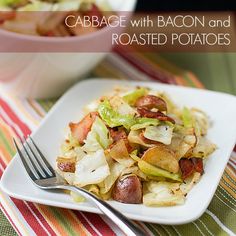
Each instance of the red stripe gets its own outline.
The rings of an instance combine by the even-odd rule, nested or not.
[[[143,62],[139,60],[130,52],[125,51],[125,50],[120,47],[116,47],[114,50],[116,53],[122,57],[133,66],[137,68],[140,71],[146,74],[152,78],[152,79],[157,80],[160,82],[170,84],[176,84],[176,82],[173,76],[172,75],[168,75],[160,71],[148,64],[146,64]]]
[[[236,146],[235,144],[234,149],[233,151],[236,152]]]
[[[14,229],[17,233],[17,234],[21,236],[22,235],[14,223],[10,217],[8,213],[1,203],[0,202],[0,207],[2,211],[5,215],[8,220],[8,222],[9,220]]]
[[[24,135],[26,136],[31,133],[31,132],[28,126],[19,119],[16,114],[11,108],[4,100],[0,98],[0,104],[1,106],[8,115],[11,120],[18,125]]]
[[[24,218],[30,226],[32,229],[36,234],[37,235],[45,236],[48,235],[41,225],[38,222],[34,216],[27,207],[25,202],[21,200],[13,198],[10,198],[17,207]]]
[[[83,224],[86,229],[87,230],[89,231],[91,235],[95,236],[99,236],[98,235],[90,225],[87,221],[82,215],[79,211],[74,210],[72,211],[79,221]]]
[[[5,170],[6,166],[6,165],[1,156],[0,157],[0,163]]]
[[[32,229],[34,230],[36,228],[37,230],[40,225],[40,231],[45,231],[32,214],[27,207],[25,202],[23,201],[17,200],[13,198],[11,198],[15,205],[20,211],[23,215],[25,219],[28,223],[33,221],[33,225]],[[42,215],[34,205],[33,203],[28,202],[28,205],[41,222],[51,235],[56,235],[55,233],[47,222]],[[6,166],[2,159],[0,157],[0,163],[5,170]],[[29,210],[27,211],[29,212],[24,215],[23,213],[25,213],[25,209]],[[2,176],[2,171],[0,168],[0,176]],[[47,235],[46,231],[45,234],[46,235]],[[37,231],[34,232],[37,233]]]
[[[88,221],[93,222],[93,224],[100,233],[104,236],[116,236],[116,235],[112,229],[108,226],[106,222],[102,221],[104,220],[98,215],[99,214],[89,213],[88,212],[84,215],[90,220]]]
[[[31,213],[27,207],[25,202],[12,198],[11,197],[12,200],[23,216],[28,223],[35,232],[43,235],[47,235],[46,231],[44,229],[38,222],[35,216]],[[10,107],[7,103],[0,98],[0,104],[9,117],[20,129],[25,136],[31,133],[31,131],[28,126],[19,119],[16,114]],[[34,213],[39,219],[43,225],[52,235],[56,235],[52,228],[50,226],[42,215],[34,205],[33,203],[28,203],[28,205]],[[1,164],[2,162],[4,168],[6,167],[5,163],[4,163],[1,158]],[[13,128],[15,133],[17,133],[13,126],[12,128]]]
[[[17,131],[13,125],[11,125],[0,113],[0,117],[4,122],[6,124],[10,127],[11,127],[14,132],[18,138],[21,138],[21,136]]]
[[[35,204],[31,202],[27,202],[29,207],[31,208],[37,217],[43,225],[48,231],[51,234],[49,235],[54,235],[56,236],[56,234],[48,223],[43,216],[38,210],[35,206]]]

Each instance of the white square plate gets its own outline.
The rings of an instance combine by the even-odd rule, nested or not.
[[[236,140],[236,97],[230,95],[204,90],[181,87],[148,82],[135,82],[97,79],[80,82],[76,85],[65,94],[50,111],[42,122],[39,128],[32,135],[34,139],[51,164],[55,167],[55,161],[58,154],[60,145],[65,135],[65,129],[70,121],[78,121],[82,116],[82,109],[84,105],[110,91],[117,85],[142,86],[146,86],[159,91],[164,91],[170,94],[176,104],[182,106],[197,107],[205,111],[210,117],[213,124],[209,131],[208,138],[216,144],[218,148],[207,161],[205,168],[205,173],[202,177],[200,182],[196,185],[188,195],[184,205],[169,207],[147,207],[143,205],[139,205],[123,204],[118,202],[110,201],[111,205],[118,209],[129,218],[137,220],[165,224],[183,224],[195,220],[203,214],[210,202],[213,196],[219,182]],[[1,180],[1,187],[4,192],[13,197],[43,204],[97,213],[101,213],[98,209],[88,202],[78,204],[73,202],[69,195],[62,192],[52,192],[39,189],[33,185],[22,166],[18,155],[15,156],[5,171]]]

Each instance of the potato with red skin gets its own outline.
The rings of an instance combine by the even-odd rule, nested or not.
[[[112,191],[112,198],[117,201],[120,202],[130,204],[138,204],[142,203],[142,195],[143,197],[142,190],[142,185],[140,179],[135,175],[131,175],[129,176],[123,177],[117,180],[114,187]]]
[[[69,125],[71,132],[72,136],[76,139],[77,139],[80,145],[84,144],[84,140],[88,137],[87,136],[91,129],[93,123],[98,115],[98,112],[92,112],[87,115],[78,123],[74,123],[70,122]]]
[[[76,162],[75,158],[68,158],[58,157],[57,160],[57,165],[58,169],[59,169],[63,172],[69,172],[74,173],[75,171],[75,162]]]
[[[139,98],[138,98],[135,104],[136,107],[142,108],[146,108],[150,110],[154,108],[158,109],[158,111],[167,111],[167,105],[165,101],[161,98],[154,95],[145,95],[147,96],[143,96]]]

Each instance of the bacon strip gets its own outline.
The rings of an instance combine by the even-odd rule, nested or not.
[[[201,174],[205,173],[204,172],[203,166],[203,162],[202,158],[191,158],[192,161],[194,165],[195,171],[200,173]]]
[[[180,159],[179,163],[182,174],[182,178],[185,179],[193,174],[195,171],[201,173],[199,174],[203,174],[204,173],[203,164],[202,158],[194,158],[186,159],[188,158],[183,158],[181,159]]]
[[[78,123],[72,123],[72,121],[69,125],[71,132],[72,136],[77,139],[80,144],[84,144],[84,140],[88,137],[87,136],[91,129],[93,123],[98,115],[98,112],[92,112],[87,115]]]
[[[183,158],[179,161],[180,168],[182,173],[182,178],[185,179],[193,174],[195,169],[194,170],[194,165],[191,159]]]
[[[139,114],[143,117],[151,118],[155,118],[161,121],[168,121],[174,124],[175,124],[175,120],[170,117],[166,115],[161,112],[157,111],[158,112],[151,111],[145,108],[142,108],[138,107],[137,110]]]

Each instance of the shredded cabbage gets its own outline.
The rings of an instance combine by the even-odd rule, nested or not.
[[[134,105],[137,99],[147,94],[148,92],[149,91],[145,88],[140,88],[138,89],[137,89],[132,92],[127,94],[128,95],[123,96],[123,98],[128,104],[133,105]]]
[[[149,206],[169,206],[180,205],[184,203],[185,199],[184,195],[180,190],[180,184],[176,183],[164,182],[157,182],[151,181],[146,184],[146,188],[148,189],[148,192],[143,195],[143,201],[144,205]]]
[[[108,126],[112,128],[115,127],[119,126],[123,126],[127,129],[130,129],[131,126],[135,124],[135,120],[133,115],[122,115],[120,114],[112,108],[108,100],[104,100],[98,107],[98,111],[100,116],[101,116],[102,120],[104,120]]]
[[[157,119],[150,118],[140,117],[142,118],[137,118],[136,120],[136,124],[131,127],[131,130],[134,130],[143,129],[151,125],[156,126],[160,124],[160,121]]]
[[[103,187],[100,188],[100,193],[103,194],[107,193],[112,187],[115,182],[118,178],[122,172],[126,167],[117,162],[113,162],[110,166],[110,175],[105,179],[103,183]]]
[[[168,171],[152,165],[141,159],[135,155],[131,153],[130,155],[134,160],[138,162],[138,166],[143,173],[150,176],[155,176],[166,177],[166,178],[181,182],[182,182],[182,180],[179,173],[174,174]]]
[[[150,126],[146,127],[144,134],[144,137],[148,139],[162,143],[168,145],[171,143],[173,132],[174,127],[172,125],[172,127],[168,125],[161,125],[157,126]]]
[[[185,106],[182,112],[182,117],[183,123],[185,128],[193,128],[194,126],[194,119],[192,115],[190,110],[187,108]]]
[[[76,166],[74,184],[80,186],[78,187],[82,187],[91,184],[96,184],[101,182],[105,180],[107,176],[111,175],[110,174],[110,170],[103,150],[99,150],[91,154],[88,154],[79,161],[77,162]]]
[[[87,152],[94,152],[100,149],[105,149],[110,145],[112,141],[110,137],[109,136],[109,132],[106,126],[103,122],[99,117],[96,117],[96,119],[92,126],[91,130],[88,134],[86,140],[84,141],[85,143],[82,149]]]

